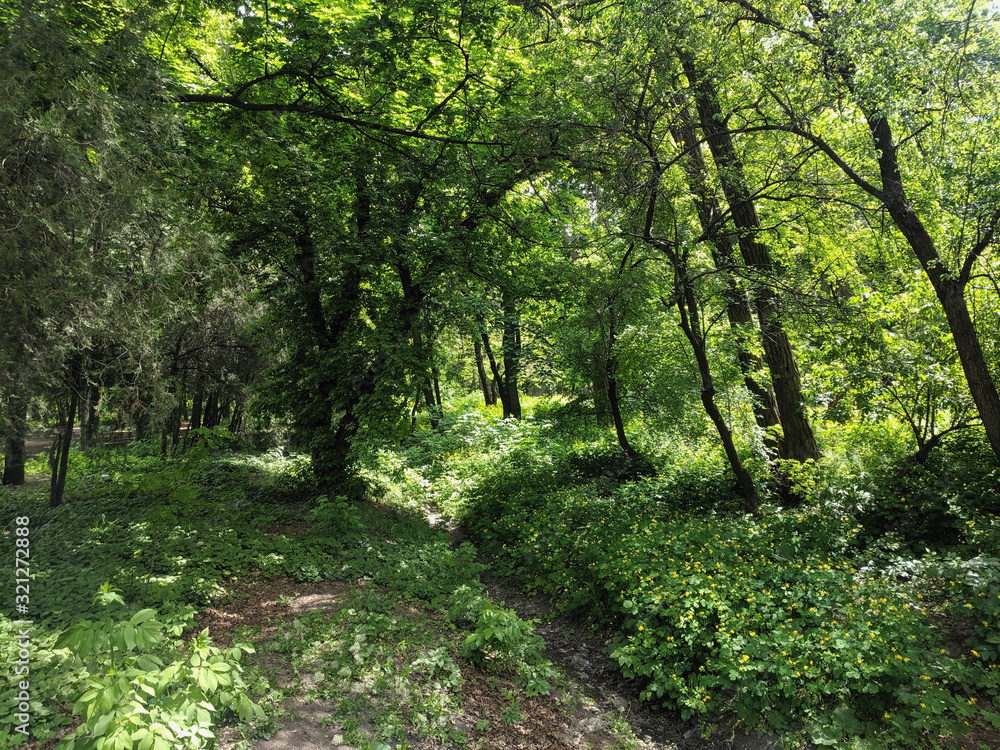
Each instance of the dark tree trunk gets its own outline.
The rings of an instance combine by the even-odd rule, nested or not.
[[[423,343],[423,339],[418,327],[414,325],[412,331],[412,340],[415,352],[420,364],[421,372],[419,376],[421,384],[421,391],[432,429],[438,429],[440,421],[436,402],[432,377],[428,373],[426,362],[427,352]]]
[[[594,343],[591,352],[591,375],[596,423],[606,427],[609,421],[613,422],[609,400],[608,365],[608,359],[603,340],[599,340]]]
[[[178,447],[181,439],[181,428],[184,416],[183,400],[186,400],[186,396],[182,396],[182,404],[180,404],[172,411],[171,438],[172,450],[176,453]]]
[[[436,365],[432,365],[432,370],[435,400],[435,401],[439,415],[443,412],[443,403],[440,385],[440,376],[439,371]]]
[[[68,469],[68,457],[73,437],[75,416],[77,411],[81,392],[84,386],[82,357],[76,356],[71,361],[68,382],[70,395],[68,405],[61,404],[58,408],[60,422],[62,429],[53,446],[50,458],[51,477],[49,506],[54,509],[62,503]]]
[[[218,413],[217,395],[214,391],[210,391],[207,395],[207,400],[205,406],[205,411],[202,420],[202,427],[209,429],[216,427],[218,423],[217,417]]]
[[[313,471],[319,492],[330,495],[334,493],[356,498],[361,489],[351,453],[353,439],[360,425],[357,410],[363,398],[372,394],[387,364],[386,355],[378,356],[361,377],[357,380],[335,430],[317,431],[312,447]]]
[[[7,431],[4,447],[4,469],[2,477],[2,484],[13,486],[23,485],[25,481],[25,442],[27,427],[27,420],[28,400],[14,394],[7,396],[5,405],[6,413]]]
[[[946,317],[962,367],[988,441],[996,457],[1000,460],[1000,396],[982,348],[965,296],[965,280],[948,275],[931,237],[904,198],[901,205],[895,202],[886,205],[889,213],[916,254],[932,284]]]
[[[689,114],[684,112],[684,125],[675,132],[675,138],[683,144],[688,154],[687,179],[702,229],[712,248],[713,261],[717,269],[724,274],[727,318],[736,336],[739,364],[746,388],[753,398],[753,408],[756,422],[763,432],[765,447],[771,459],[784,458],[782,441],[776,438],[774,428],[780,427],[781,421],[773,391],[758,382],[756,375],[764,366],[763,360],[751,349],[748,333],[753,330],[753,312],[747,297],[740,288],[732,271],[736,266],[735,250],[732,236],[725,231],[726,216],[709,182],[707,166]]]
[[[415,398],[411,411],[411,422],[410,433],[411,437],[415,434],[415,430],[417,421],[417,415],[419,410],[421,399],[421,394],[418,393]]]
[[[606,402],[615,429],[617,441],[625,454],[632,460],[639,458],[637,451],[631,446],[626,434],[620,407],[619,389],[616,374],[618,365],[615,347],[617,337],[616,308],[614,298],[609,297],[605,306],[605,310],[608,314],[608,320],[606,328],[607,338],[607,348],[602,353]]]
[[[705,339],[700,327],[699,313],[694,293],[687,284],[687,280],[682,277],[679,283],[684,284],[677,302],[681,320],[681,327],[690,344],[695,355],[701,381],[701,399],[706,412],[715,426],[732,469],[736,477],[743,500],[743,510],[748,513],[756,514],[758,507],[758,496],[752,478],[743,465],[735,446],[732,434],[714,399],[715,391],[713,378],[708,360]]]
[[[152,398],[151,394],[145,391],[141,391],[133,407],[132,413],[134,414],[136,439],[140,441],[150,439],[151,418],[149,410],[151,404]]]
[[[502,294],[501,304],[504,316],[503,349],[504,373],[502,385],[505,418],[521,419],[521,408],[518,389],[521,353],[520,323],[515,300],[512,293],[506,290]]]
[[[484,366],[483,353],[481,341],[474,335],[473,342],[476,366],[479,384],[483,394],[485,406],[491,406],[496,404],[496,396],[493,392],[491,385]]]
[[[202,426],[202,414],[204,398],[203,393],[199,386],[192,399],[191,415],[189,421],[188,428],[185,434],[183,448],[186,451],[189,446],[194,444],[195,439],[191,434]]]
[[[821,32],[825,74],[843,85],[865,117],[873,146],[877,155],[882,190],[867,184],[860,185],[881,203],[911,248],[932,285],[946,317],[967,382],[990,446],[995,456],[1000,460],[1000,395],[986,359],[968,307],[965,291],[977,260],[994,238],[996,219],[967,253],[960,271],[949,268],[940,254],[932,237],[907,196],[898,159],[899,144],[895,141],[890,121],[885,117],[886,102],[870,100],[859,94],[854,84],[856,65],[854,60],[836,44],[834,34],[826,28],[831,17],[820,3],[810,0],[806,4],[816,28]]]
[[[299,225],[296,241],[299,292],[304,325],[312,335],[313,344],[324,357],[334,352],[356,313],[362,280],[360,264],[350,264],[345,270],[339,296],[329,301],[329,306],[325,310],[317,273],[319,258],[308,213],[296,206],[293,210]],[[354,412],[362,394],[356,392],[348,394],[341,419],[334,429],[336,384],[324,369],[323,374],[311,395],[310,403],[304,405],[302,422],[309,436],[313,475],[319,492],[329,494],[350,493],[350,441],[359,424]],[[359,244],[363,246],[368,237],[368,229],[371,218],[371,203],[364,170],[355,169],[355,222]]]
[[[192,410],[189,425],[189,431],[196,430],[202,426],[202,414],[204,395],[200,390],[195,393],[192,402]]]
[[[619,445],[629,458],[634,460],[639,458],[639,454],[631,445],[627,437],[621,412],[617,380],[614,375],[616,364],[614,357],[608,359],[607,393],[609,406]]]
[[[79,444],[81,452],[87,453],[90,449],[93,430],[90,423],[90,418],[93,412],[93,406],[91,402],[92,387],[88,383],[84,383],[83,391],[78,402],[78,412],[77,416],[80,429],[80,437]]]
[[[700,123],[716,165],[718,176],[737,232],[740,251],[747,268],[755,274],[751,296],[759,322],[766,363],[770,371],[777,409],[781,419],[783,453],[786,458],[802,462],[819,458],[819,450],[805,411],[801,390],[801,379],[791,346],[783,327],[777,302],[778,294],[766,281],[773,271],[769,250],[759,239],[761,224],[748,188],[743,165],[719,107],[717,93],[711,82],[700,74],[691,55],[682,51],[680,57],[686,75],[695,94]]]
[[[233,407],[232,415],[228,427],[229,433],[236,434],[241,430],[243,421],[243,404],[241,400],[235,400]]]
[[[503,376],[500,371],[496,361],[488,335],[485,330],[485,326],[481,328],[481,336],[483,347],[489,362],[493,376],[493,381],[492,388],[500,400],[505,417],[509,414],[509,410],[507,400],[507,394]]]

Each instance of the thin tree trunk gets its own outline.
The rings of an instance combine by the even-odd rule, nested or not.
[[[487,356],[493,376],[493,389],[500,400],[505,417],[509,414],[509,410],[507,400],[507,394],[504,382],[504,378],[500,371],[496,361],[488,335],[485,330],[485,326],[481,328],[481,337],[483,344],[483,348]]]
[[[614,357],[608,359],[607,393],[609,406],[619,445],[629,458],[634,460],[639,458],[639,454],[628,441],[620,408],[620,403],[617,380],[613,373],[617,365]]]
[[[623,418],[621,413],[618,383],[616,376],[618,362],[615,347],[617,337],[616,312],[615,301],[613,297],[608,297],[604,310],[600,315],[602,333],[605,329],[603,312],[607,312],[608,320],[606,329],[607,339],[607,347],[602,353],[605,395],[609,413],[616,433],[616,437],[620,447],[631,460],[637,459],[639,455],[629,442],[625,431]]]
[[[27,427],[27,419],[28,401],[16,394],[11,394],[7,397],[5,406],[6,410],[7,431],[4,449],[4,469],[2,477],[2,484],[12,486],[24,485],[25,479],[25,442]]]
[[[235,400],[231,418],[227,429],[234,435],[239,432],[242,427],[243,419],[243,404],[241,400]]]
[[[415,430],[417,421],[417,415],[419,410],[422,394],[418,393],[415,398],[411,411],[411,424],[410,433],[411,437],[415,434]]]
[[[68,407],[59,407],[60,420],[63,426],[63,430],[56,440],[50,458],[51,479],[50,484],[50,508],[56,508],[62,503],[68,468],[68,456],[73,436],[74,423],[80,397],[80,393],[83,387],[83,377],[81,357],[77,356],[70,363],[69,384],[70,398]]]
[[[503,350],[504,372],[502,391],[505,395],[504,402],[504,417],[521,420],[521,408],[518,389],[521,356],[520,323],[516,307],[516,301],[508,290],[503,291],[501,304],[504,315]]]
[[[65,416],[64,430],[56,439],[50,460],[51,477],[50,482],[50,499],[49,504],[50,508],[56,508],[62,503],[68,469],[68,456],[73,435],[74,420],[78,397],[75,393],[71,397],[69,408]]]
[[[90,397],[91,389],[87,384],[84,384],[83,392],[78,400],[78,411],[77,416],[80,429],[80,437],[79,444],[81,452],[88,453],[90,449],[90,444],[91,432],[89,422],[91,411]]]
[[[496,397],[492,390],[484,365],[482,346],[481,341],[475,336],[473,336],[474,353],[479,384],[483,394],[485,406],[491,406],[496,404]]]
[[[436,365],[432,365],[431,371],[432,369],[433,382],[435,401],[439,416],[443,413],[443,404],[440,385],[439,371]]]
[[[678,297],[677,304],[681,320],[681,327],[691,346],[698,366],[701,383],[701,399],[706,412],[715,426],[732,469],[736,477],[743,500],[743,510],[748,513],[756,514],[758,507],[758,496],[752,479],[743,465],[735,446],[732,434],[714,399],[715,391],[713,378],[707,356],[705,340],[701,331],[697,303],[693,292],[682,275],[680,283],[685,285]]]
[[[739,286],[731,270],[736,267],[735,250],[732,236],[724,231],[725,214],[709,182],[707,165],[689,113],[682,113],[683,126],[675,131],[675,138],[684,145],[689,157],[686,174],[701,227],[711,246],[713,261],[717,269],[724,273],[727,318],[736,336],[739,364],[746,388],[753,398],[753,409],[756,423],[763,433],[765,448],[772,459],[784,458],[782,440],[776,438],[774,428],[780,427],[781,421],[773,391],[758,382],[755,374],[764,367],[763,360],[750,348],[748,333],[753,327],[753,313],[748,299]]]
[[[591,351],[591,375],[596,424],[604,426],[608,424],[609,418],[614,424],[609,401],[608,359],[603,340],[596,340],[593,345]]]

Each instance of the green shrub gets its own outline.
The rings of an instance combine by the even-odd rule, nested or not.
[[[861,528],[838,508],[776,512],[772,507],[764,520],[701,509],[690,495],[669,496],[683,471],[623,485],[604,497],[593,484],[548,486],[532,480],[504,497],[480,492],[472,496],[467,512],[477,536],[497,559],[495,570],[518,574],[528,588],[550,594],[560,608],[581,610],[618,634],[612,654],[626,676],[646,679],[643,697],[681,709],[682,715],[712,717],[731,710],[746,724],[762,723],[781,731],[809,717],[815,742],[850,736],[884,737],[908,746],[919,733],[959,734],[971,709],[968,664],[942,656],[929,658],[926,645],[934,640],[928,619],[891,580],[873,578],[853,567],[852,558]],[[516,474],[509,469],[508,487],[517,487]]]
[[[979,432],[969,429],[933,451],[924,465],[913,465],[909,461],[893,464],[872,478],[873,488],[858,517],[864,528],[862,543],[885,547],[894,552],[917,554],[928,548],[935,551],[957,550],[965,544],[969,522],[984,513],[1000,511],[1000,467]],[[976,550],[970,547],[965,554],[975,554]]]
[[[516,681],[524,688],[527,696],[546,695],[552,690],[548,681],[555,676],[551,663],[542,657],[544,642],[534,632],[534,625],[519,618],[515,612],[502,606],[486,606],[478,614],[474,631],[466,637],[463,654],[474,664],[482,668],[514,671]]]
[[[70,740],[64,741],[67,748],[126,748],[165,750],[178,747],[205,748],[214,746],[214,726],[220,709],[227,709],[245,722],[264,714],[248,697],[239,662],[242,651],[253,652],[249,646],[235,646],[224,653],[211,645],[206,629],[186,648],[166,638],[164,631],[176,637],[190,621],[191,609],[168,624],[159,622],[153,609],[140,610],[127,619],[118,619],[110,613],[115,605],[123,606],[123,599],[106,584],[94,599],[108,610],[101,620],[80,622],[67,629],[55,643],[55,648],[68,648],[86,672],[85,690],[74,701],[73,712],[83,720]]]

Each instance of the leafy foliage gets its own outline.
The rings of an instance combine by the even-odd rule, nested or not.
[[[98,622],[84,620],[67,629],[55,642],[54,648],[67,648],[84,668],[85,690],[74,702],[73,711],[83,719],[66,748],[105,748],[130,747],[158,750],[175,747],[206,748],[214,745],[215,712],[225,709],[237,715],[242,722],[263,716],[262,710],[248,698],[239,663],[241,653],[254,651],[250,646],[236,646],[223,652],[212,646],[206,629],[184,649],[164,639],[164,628],[176,638],[191,622],[192,608],[168,623],[159,622],[153,609],[141,609],[126,620],[115,621],[109,610],[115,605],[124,605],[122,598],[105,584],[95,599],[110,612]]]
[[[858,562],[869,533],[854,516],[860,506],[831,491],[829,477],[810,486],[816,505],[791,511],[770,508],[763,519],[741,516],[730,484],[728,508],[719,501],[727,489],[708,482],[695,491],[691,479],[711,477],[711,462],[697,463],[690,473],[662,466],[659,477],[620,482],[612,488],[578,470],[590,464],[589,454],[561,453],[550,436],[534,445],[520,443],[469,492],[458,514],[494,559],[494,571],[516,575],[527,588],[550,594],[557,608],[586,612],[596,625],[616,633],[613,655],[626,675],[645,679],[644,697],[678,707],[686,717],[715,717],[732,710],[742,721],[788,732],[806,716],[813,741],[829,744],[860,737],[909,747],[921,733],[961,736],[970,720],[994,720],[995,712],[977,699],[1000,688],[991,674],[996,618],[990,559],[970,562],[961,575],[928,566],[919,584],[912,578],[918,569]],[[953,582],[941,595],[982,617],[965,654],[949,654],[927,614],[929,592],[939,576]],[[974,531],[980,523],[993,530],[996,522],[961,504],[956,511],[964,518],[960,538],[968,545],[992,549],[988,531]],[[473,646],[517,635],[517,628],[495,629],[504,618],[479,613]],[[955,475],[938,480],[954,492]],[[898,570],[905,570],[910,586],[897,583]],[[455,615],[468,617],[469,607],[459,606]],[[963,577],[969,590],[956,586]]]

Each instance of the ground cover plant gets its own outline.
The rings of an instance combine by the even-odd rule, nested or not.
[[[5,495],[2,510],[6,547],[16,515],[31,518],[31,681],[36,699],[31,705],[30,737],[43,741],[74,725],[76,730],[62,741],[67,747],[209,747],[215,724],[231,720],[252,721],[261,711],[249,698],[241,674],[242,645],[220,651],[205,632],[185,641],[181,635],[192,627],[195,609],[218,597],[238,573],[271,564],[281,548],[263,532],[283,515],[281,500],[295,484],[295,461],[244,456],[217,449],[223,435],[204,434],[204,445],[175,460],[165,460],[141,444],[119,453],[72,454],[67,495],[74,501],[54,509],[46,507],[44,487]],[[29,739],[14,727],[13,686],[5,691],[0,731],[9,743]],[[5,657],[16,652],[16,642],[4,639]],[[6,634],[17,629],[6,617],[3,623]]]
[[[171,742],[158,729],[103,719],[134,694],[120,673],[179,665],[188,686],[136,688],[135,699],[176,718],[176,700],[218,716],[239,711],[169,633],[190,607],[207,608],[254,580],[367,584],[448,612],[474,603],[477,556],[487,547],[496,568],[609,631],[620,667],[648,684],[646,695],[694,717],[728,716],[823,744],[955,743],[967,720],[974,733],[992,731],[1000,425],[1000,5],[946,0],[679,0],[631,3],[395,0],[181,3],[144,0],[0,1],[0,268],[0,430],[3,543],[33,556],[19,579],[48,665],[76,664],[72,686],[49,686],[67,705],[39,707],[38,733],[72,720],[80,742]],[[503,612],[482,609],[462,615],[479,648],[524,674],[524,693],[550,683],[531,633]],[[80,702],[95,671],[116,670],[115,694]],[[220,674],[235,682],[246,653],[221,650]],[[427,529],[461,521],[473,551]],[[95,662],[91,636],[116,654]],[[498,656],[509,638],[520,656]]]
[[[444,502],[493,560],[493,571],[513,576],[529,589],[550,594],[557,609],[587,613],[595,625],[616,634],[613,655],[624,673],[645,680],[644,697],[678,708],[684,716],[713,720],[734,712],[741,724],[796,734],[819,744],[873,747],[910,747],[955,741],[975,725],[997,726],[998,596],[996,570],[995,468],[982,458],[974,475],[947,461],[914,472],[905,465],[891,466],[880,479],[838,477],[815,466],[800,478],[808,499],[794,510],[768,506],[757,517],[740,513],[738,500],[718,454],[696,450],[659,462],[660,476],[607,479],[600,446],[562,444],[545,424],[494,426],[512,437],[503,448],[493,444],[495,433],[482,430],[483,454],[470,439],[463,450],[444,452],[429,462],[435,475],[465,489]],[[956,524],[943,536],[937,523],[917,528],[908,512],[894,513],[888,495],[936,507]],[[877,528],[872,515],[891,516],[905,528]],[[487,465],[476,460],[488,451],[505,458]],[[462,470],[471,465],[482,473],[476,481]]]
[[[554,674],[529,623],[483,595],[475,549],[467,543],[453,548],[446,534],[406,505],[359,503],[315,494],[307,480],[307,461],[276,451],[257,456],[228,449],[226,435],[205,433],[202,447],[174,457],[161,457],[155,448],[139,443],[121,452],[72,453],[66,504],[49,510],[43,488],[4,493],[1,509],[5,548],[13,549],[17,519],[31,514],[32,624],[30,734],[19,733],[17,683],[0,693],[0,738],[5,746],[60,738],[60,748],[197,748],[214,746],[222,726],[236,726],[243,742],[276,732],[286,691],[257,665],[252,630],[217,646],[209,629],[195,627],[196,610],[228,601],[245,583],[279,577],[298,582],[346,581],[352,588],[346,605],[331,617],[318,610],[292,621],[258,644],[263,652],[288,659],[296,679],[307,672],[314,687],[305,697],[336,702],[329,719],[340,723],[346,743],[366,747],[404,746],[409,737],[465,745],[483,734],[460,724],[463,676],[457,663],[473,665],[508,686],[510,704],[550,692]],[[2,657],[10,664],[17,660],[19,626],[2,617]]]

